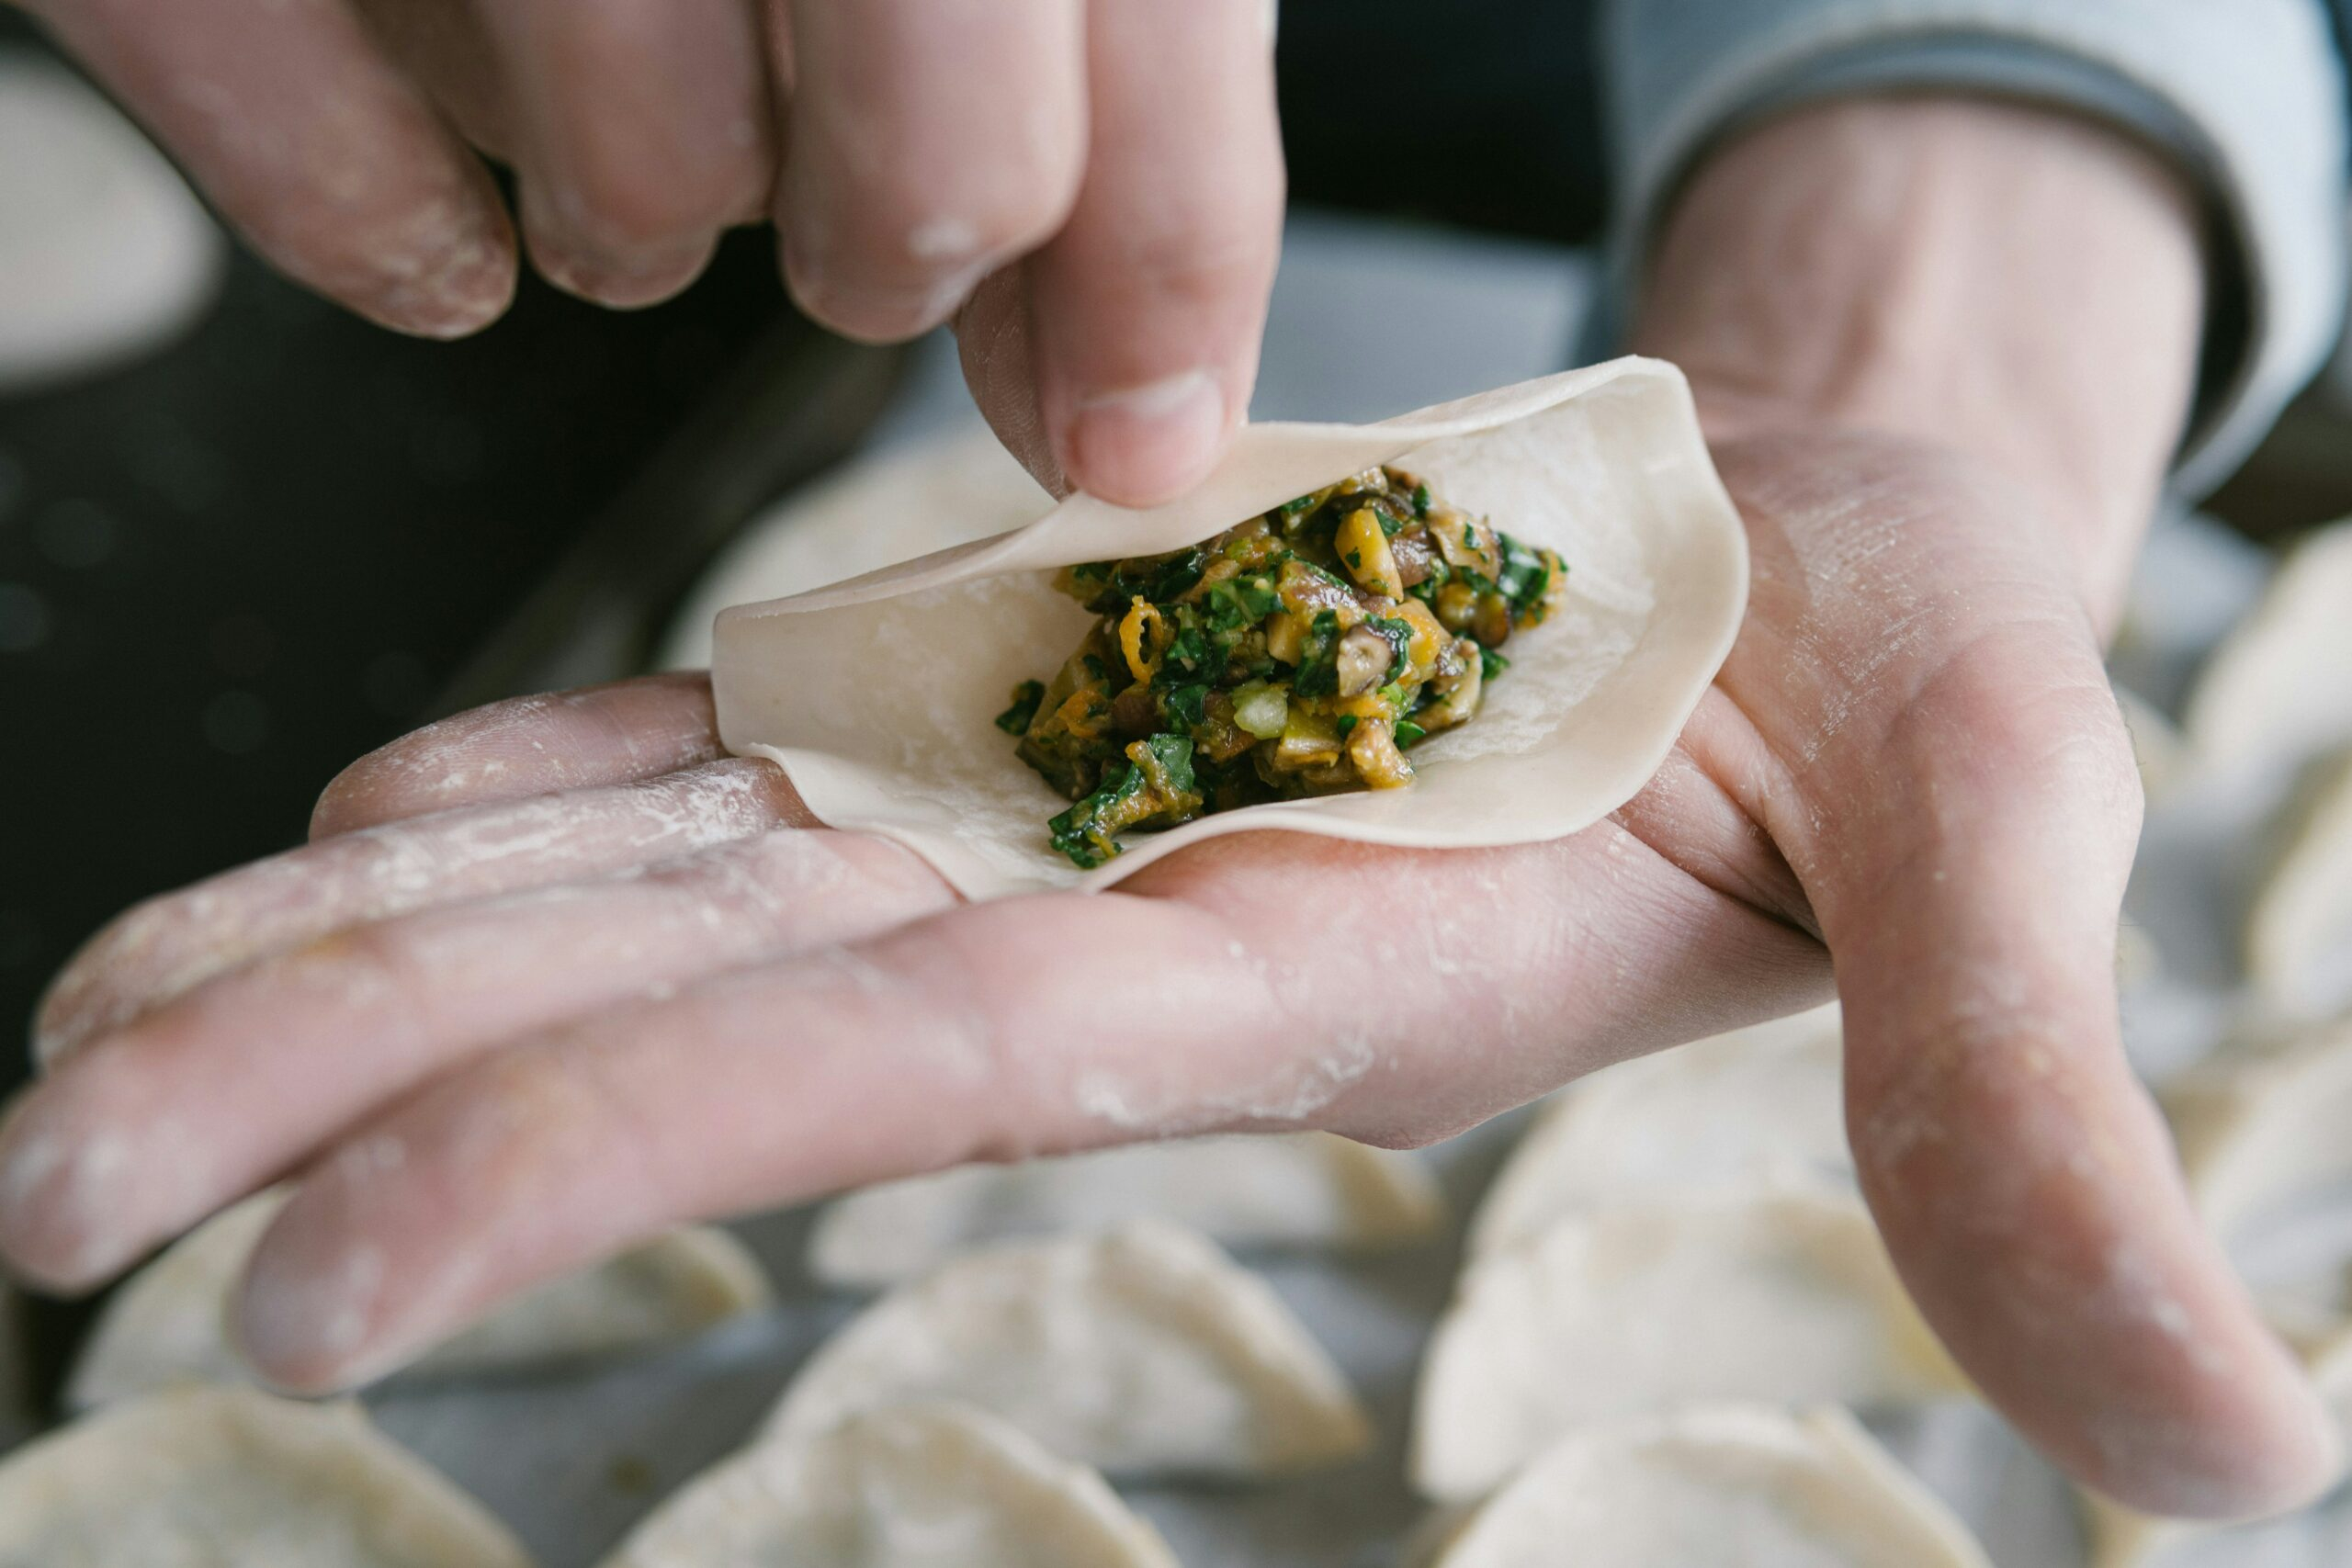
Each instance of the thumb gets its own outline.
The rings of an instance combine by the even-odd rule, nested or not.
[[[2198,1517],[2243,1516],[2293,1506],[2325,1486],[2338,1461],[2331,1426],[2295,1362],[2269,1334],[2189,1204],[2165,1128],[2122,1052],[2113,974],[2117,923],[2142,806],[2127,742],[2088,627],[2076,614],[2018,612],[2032,593],[2004,582],[2008,609],[1991,624],[1958,615],[1871,746],[1830,748],[1804,794],[1817,805],[1818,839],[1802,871],[1835,962],[1847,1024],[1847,1122],[1863,1190],[1905,1283],[1958,1361],[2028,1438],[2078,1480],[2140,1510]]]

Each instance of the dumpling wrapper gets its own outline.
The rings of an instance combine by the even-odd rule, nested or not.
[[[1589,1428],[1567,1437],[1538,1457],[1474,1512],[1431,1568],[1991,1568],[1982,1547],[1942,1502],[1900,1466],[1845,1412],[1831,1406],[1796,1414],[1762,1407],[1724,1404]]]
[[[1328,1247],[1361,1250],[1409,1244],[1432,1234],[1443,1220],[1442,1201],[1428,1167],[1409,1152],[1376,1149],[1324,1132],[1140,1143],[1057,1158],[967,1166],[859,1190],[833,1201],[818,1220],[808,1248],[811,1272],[829,1283],[860,1287],[889,1285],[919,1276],[972,1247],[1024,1236],[1098,1232],[1132,1220],[1156,1218],[1188,1226],[1227,1247]]]
[[[673,1232],[596,1266],[544,1283],[424,1354],[402,1371],[437,1376],[498,1371],[609,1354],[675,1341],[766,1304],[772,1296],[765,1276],[745,1247],[723,1231],[692,1227]],[[232,1205],[176,1243],[124,1284],[107,1303],[75,1363],[65,1394],[69,1408],[90,1409],[125,1397],[179,1383],[240,1384],[255,1379],[230,1338],[226,1314],[230,1295],[255,1244],[291,1194],[274,1189]]]
[[[2300,1017],[2326,1017],[2352,1003],[2352,750],[2312,766],[2309,778],[2290,799],[2270,862],[2255,892],[2245,930],[2244,951],[2247,979],[2265,998],[2284,1012]],[[2352,684],[2352,666],[2340,678]]]
[[[356,1404],[307,1404],[241,1389],[186,1388],[124,1403],[36,1441],[0,1462],[0,1563],[11,1568],[529,1568],[529,1558],[509,1531],[469,1495],[375,1429]]]
[[[2272,776],[2352,741],[2352,519],[2309,534],[2287,557],[2256,607],[2217,649],[2200,674],[2185,706],[2183,728],[2202,769],[2231,775]]]
[[[1606,1067],[1560,1092],[1514,1149],[1472,1220],[1467,1254],[1477,1258],[1532,1238],[1559,1218],[1602,1204],[1752,1187],[1760,1177],[1782,1185],[1813,1182],[1850,1190],[1851,1164],[1843,1128],[1839,1010],[1834,1004]]]
[[[1096,1472],[1059,1460],[1010,1425],[973,1407],[941,1403],[894,1406],[855,1416],[827,1432],[751,1447],[694,1479],[635,1529],[602,1568],[1179,1568],[1156,1530],[1125,1506]]]
[[[1262,1477],[1340,1462],[1363,1451],[1372,1439],[1369,1420],[1339,1369],[1265,1282],[1235,1265],[1206,1239],[1163,1223],[1137,1223],[1101,1235],[1009,1244],[967,1255],[878,1300],[811,1355],[764,1426],[767,1438],[804,1439],[861,1412],[910,1401],[951,1398],[1000,1415],[1060,1456],[1116,1474]]]
[[[2275,1212],[2292,1200],[2352,1178],[2352,1023],[2340,1023],[2278,1044],[2229,1046],[2164,1084],[2159,1094],[2174,1134],[2189,1190],[2208,1223],[2225,1242],[2246,1223]]]
[[[730,604],[802,592],[1023,526],[1051,513],[1057,503],[985,425],[966,433],[892,446],[853,458],[814,483],[796,490],[751,523],[703,573],[693,592],[675,613],[658,660],[664,669],[703,669],[712,663],[714,618]]]
[[[1075,495],[1032,525],[827,588],[721,612],[714,629],[713,675],[720,735],[730,751],[778,761],[814,815],[834,828],[876,832],[908,845],[969,897],[1061,886],[1102,887],[1185,844],[1217,834],[1277,828],[1400,846],[1465,847],[1553,840],[1586,828],[1634,795],[1661,761],[1729,650],[1747,602],[1747,546],[1738,515],[1712,466],[1681,373],[1663,362],[1628,357],[1462,400],[1371,425],[1269,424],[1246,427],[1211,479],[1178,503],[1141,512]],[[1044,823],[1069,804],[1025,765],[993,721],[1020,681],[1051,678],[1094,619],[1049,583],[1051,568],[1182,548],[1355,471],[1392,460],[1420,473],[1439,494],[1534,545],[1555,547],[1568,566],[1564,602],[1545,623],[1510,641],[1510,671],[1489,688],[1476,719],[1418,746],[1412,786],[1274,803],[1207,816],[1172,830],[1128,835],[1124,854],[1085,874],[1051,851]]]
[[[1477,1496],[1558,1438],[1584,1426],[1708,1402],[1863,1404],[1937,1399],[1967,1386],[1908,1301],[1859,1198],[1798,1190],[1671,1199],[1567,1216],[1531,1241],[1485,1257],[1466,1269],[1422,1364],[1415,1416],[1413,1479],[1425,1494],[1448,1500]]]

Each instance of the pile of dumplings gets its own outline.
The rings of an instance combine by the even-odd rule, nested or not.
[[[1161,1144],[1017,1166],[965,1168],[844,1195],[820,1213],[791,1270],[862,1304],[800,1364],[748,1440],[643,1513],[598,1568],[1176,1568],[1180,1556],[1147,1516],[1167,1495],[1254,1498],[1313,1536],[1347,1473],[1422,1502],[1375,1561],[1422,1568],[1990,1568],[1985,1547],[1858,1418],[1967,1404],[1973,1394],[1907,1300],[1858,1195],[1842,1131],[1840,1023],[1833,1007],[1607,1068],[1542,1104],[1457,1231],[1429,1156],[1369,1149],[1321,1134]],[[2229,986],[2165,973],[2165,886],[2134,886],[2143,935],[2125,943],[2127,1016],[2223,994],[2201,1041],[2156,1076],[2194,1195],[2334,1406],[2352,1421],[2352,1235],[2281,1244],[2295,1219],[2352,1179],[2352,525],[2308,542],[2195,682],[2177,727],[2153,704],[2121,692],[2154,805],[2151,839],[2256,846],[2243,885],[2196,889],[2201,908],[2234,912],[2243,973]],[[523,1568],[532,1560],[505,1523],[372,1425],[360,1403],[297,1404],[250,1387],[221,1327],[227,1291],[284,1195],[266,1192],[219,1216],[152,1263],[111,1300],[67,1384],[75,1421],[0,1461],[0,1567]],[[394,1376],[463,1382],[674,1348],[775,1307],[769,1274],[734,1233],[692,1227],[523,1298]],[[1247,1258],[1381,1254],[1434,1266],[1459,1235],[1461,1269],[1422,1351],[1408,1415],[1365,1401],[1301,1314]],[[2084,1559],[2100,1568],[2253,1560],[2254,1537],[2214,1538],[2082,1499]]]

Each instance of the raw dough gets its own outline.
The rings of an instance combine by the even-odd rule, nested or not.
[[[2260,603],[2214,653],[2188,696],[2183,728],[2202,768],[2237,774],[2273,775],[2352,740],[2352,519],[2313,532],[2282,563]]]
[[[438,1375],[483,1371],[604,1354],[678,1339],[767,1303],[771,1293],[764,1275],[742,1246],[722,1231],[684,1228],[595,1267],[545,1283],[423,1356],[407,1370]],[[177,1382],[243,1383],[254,1379],[228,1336],[225,1308],[247,1258],[290,1193],[275,1189],[232,1206],[178,1242],[124,1285],[107,1303],[77,1361],[66,1391],[69,1407],[83,1409]]]
[[[1425,1164],[1409,1153],[1375,1149],[1329,1134],[1313,1133],[1139,1144],[1079,1156],[1004,1165],[974,1165],[867,1189],[839,1200],[823,1211],[809,1245],[810,1271],[830,1283],[868,1288],[914,1278],[972,1247],[1021,1236],[1100,1231],[1132,1219],[1159,1218],[1187,1225],[1228,1247],[1317,1247],[1371,1248],[1408,1244],[1430,1235],[1442,1221],[1442,1201]]]
[[[1781,1404],[1863,1404],[1936,1398],[1966,1386],[1908,1302],[1860,1200],[1819,1190],[1680,1196],[1566,1216],[1527,1243],[1486,1256],[1466,1270],[1422,1365],[1415,1416],[1413,1479],[1427,1495],[1455,1500],[1484,1493],[1551,1442],[1583,1426],[1703,1402],[1753,1401]]]
[[[1152,1527],[1128,1511],[1096,1472],[1057,1459],[1020,1431],[976,1408],[943,1403],[899,1405],[869,1412],[815,1436],[756,1445],[708,1471],[660,1507],[605,1562],[603,1568],[1178,1568],[1175,1560]]]
[[[1102,1235],[1010,1244],[969,1254],[880,1299],[809,1358],[765,1427],[770,1438],[804,1438],[859,1412],[918,1398],[962,1399],[1001,1416],[1058,1454],[1115,1474],[1271,1475],[1337,1462],[1363,1451],[1372,1438],[1368,1420],[1340,1371],[1264,1282],[1233,1264],[1204,1237],[1161,1223],[1135,1223]]]
[[[695,593],[678,611],[659,663],[665,669],[703,668],[712,662],[712,619],[729,604],[796,594],[1033,523],[1053,509],[1054,501],[984,427],[969,433],[864,456],[789,498],[753,522],[705,571]]]
[[[307,1405],[242,1389],[187,1388],[129,1401],[30,1445],[0,1465],[0,1568],[527,1568],[529,1559],[509,1532],[472,1498],[375,1429],[356,1404]]]
[[[1544,1451],[1477,1510],[1438,1559],[1438,1568],[1991,1568],[1984,1551],[1945,1506],[1898,1464],[1844,1411],[1828,1407],[1796,1415],[1762,1407],[1724,1405],[1598,1427],[1575,1433]]]
[[[1758,1179],[1851,1188],[1851,1166],[1842,1124],[1840,1021],[1833,1003],[1792,1017],[1713,1037],[1608,1067],[1562,1091],[1516,1148],[1473,1219],[1467,1250],[1478,1258],[1531,1238],[1563,1216],[1621,1200],[1644,1200],[1664,1194],[1751,1188]]]
[[[730,608],[717,620],[713,672],[721,735],[731,750],[780,761],[816,816],[836,828],[875,831],[909,845],[969,897],[1059,886],[1102,886],[1183,844],[1215,834],[1278,828],[1394,844],[1464,847],[1555,839],[1586,827],[1632,795],[1656,769],[1728,651],[1746,604],[1747,550],[1739,518],[1713,468],[1680,373],[1659,361],[1622,359],[1368,425],[1262,424],[1245,428],[1216,475],[1179,503],[1139,513],[1074,496],[1033,526],[791,599]],[[1136,840],[1109,864],[1083,874],[1052,852],[1040,824],[1067,805],[1022,761],[993,722],[1015,683],[1057,668],[1090,624],[1088,612],[1050,587],[1046,568],[1180,548],[1345,475],[1393,458],[1424,476],[1436,491],[1567,559],[1566,601],[1539,633],[1510,642],[1510,677],[1496,682],[1476,720],[1416,750],[1421,775],[1411,788],[1322,796],[1222,812]]]
[[[2248,981],[2278,1010],[2297,1017],[2326,1017],[2352,1003],[2352,750],[2316,763],[2287,806],[2274,837],[2273,856],[2254,895],[2245,932],[2244,953]],[[2338,678],[2352,682],[2352,669]]]
[[[2275,1211],[2287,1201],[2352,1177],[2352,1022],[2342,1022],[2278,1044],[2230,1046],[2177,1076],[2160,1093],[2178,1146],[2188,1185],[2210,1225],[2226,1241],[2246,1222]]]
[[[18,50],[0,51],[0,391],[15,392],[108,366],[160,346],[192,321],[218,292],[225,248],[217,230],[174,168],[106,98],[67,70]]]

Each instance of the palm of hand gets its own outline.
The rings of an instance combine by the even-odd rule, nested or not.
[[[2299,1383],[2188,1213],[2159,1125],[2120,1057],[2111,976],[2115,919],[2138,822],[2138,787],[2088,616],[2022,502],[1949,455],[1883,438],[1784,434],[1724,443],[1718,456],[1752,531],[1755,593],[1740,644],[1666,766],[1614,818],[1560,842],[1490,852],[1408,852],[1270,832],[1208,840],[1095,897],[1055,894],[966,908],[904,851],[813,825],[769,764],[719,759],[704,684],[674,677],[487,709],[423,731],[354,766],[322,800],[311,847],[141,908],[101,934],[59,980],[40,1021],[53,1069],[0,1134],[0,1250],[38,1280],[93,1285],[242,1191],[299,1171],[305,1185],[257,1253],[239,1310],[247,1345],[273,1378],[311,1389],[361,1378],[505,1293],[684,1217],[742,1211],[972,1157],[1009,1157],[1170,1133],[1315,1125],[1386,1145],[1439,1138],[1612,1060],[1819,1000],[1835,968],[1848,1019],[1848,1120],[1866,1193],[1920,1305],[1985,1392],[2070,1471],[2132,1499],[2206,1511],[2273,1496],[2310,1458],[2260,1435],[2311,1429]]]

